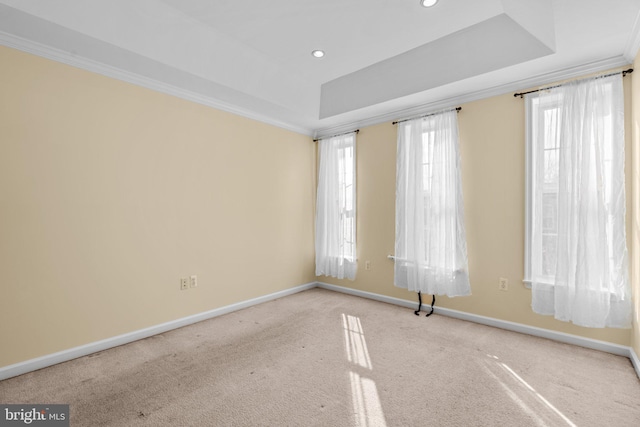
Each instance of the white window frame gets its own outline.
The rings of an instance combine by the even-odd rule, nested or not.
[[[531,256],[531,251],[533,224],[533,216],[532,212],[533,206],[533,150],[533,130],[532,121],[533,123],[532,111],[529,100],[525,100],[525,224],[524,269],[524,277],[523,282],[526,288],[531,288],[532,284],[531,273],[532,275]],[[551,285],[550,281],[548,284]]]
[[[531,289],[532,285],[531,276],[531,250],[532,228],[532,199],[533,195],[532,186],[532,133],[531,114],[529,102],[525,99],[525,227],[524,250],[524,275],[523,282],[526,288]]]
[[[533,141],[533,112],[530,103],[531,102],[528,98],[525,102],[525,226],[524,269],[524,275],[523,282],[526,288],[532,289],[532,277],[531,252],[533,225],[534,192],[533,189],[534,184],[533,179],[533,143],[542,143],[539,141]],[[553,285],[553,281],[539,281],[537,281],[549,285]],[[562,100],[556,101],[558,109],[562,107]],[[549,108],[555,108],[551,104]]]
[[[329,157],[323,160],[320,156],[320,168],[318,186],[316,220],[316,275],[323,275],[340,278],[355,280],[357,269],[357,195],[356,132],[350,134],[342,134],[319,141],[326,149]],[[328,213],[319,221],[318,206],[323,206],[323,212]],[[324,236],[322,243],[319,243],[319,236]],[[321,184],[325,185],[321,194],[320,190]],[[323,169],[323,161],[329,162]],[[323,172],[330,175],[322,178]],[[320,179],[328,179],[322,183]],[[352,155],[347,157],[347,151]]]
[[[357,256],[356,252],[357,248],[356,243],[357,235],[357,229],[356,206],[357,201],[355,198],[351,202],[351,209],[348,208],[346,199],[344,205],[339,206],[340,212],[345,228],[351,228],[353,232],[352,240],[348,240],[346,233],[341,245],[349,248],[348,255],[345,255],[345,261],[352,263],[357,263]],[[352,169],[351,177],[352,181],[350,185],[345,184],[346,187],[352,186],[356,187],[356,166],[355,157],[356,153],[355,138],[355,134],[350,141],[345,141],[337,148],[341,151],[351,150],[352,165]],[[353,221],[353,227],[348,227],[346,219]],[[346,158],[346,156],[341,156],[342,160]],[[352,194],[356,194],[355,190]],[[338,255],[334,255],[337,259]]]

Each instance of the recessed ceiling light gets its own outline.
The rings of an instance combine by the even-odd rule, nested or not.
[[[420,2],[423,7],[431,7],[435,5],[438,1],[439,0],[421,0],[421,2]]]
[[[321,50],[313,50],[311,54],[315,57],[318,58],[322,58],[325,54],[325,52]]]

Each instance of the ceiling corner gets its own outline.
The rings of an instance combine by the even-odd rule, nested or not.
[[[636,16],[632,30],[631,30],[629,38],[625,47],[624,54],[625,58],[631,63],[634,62],[640,48],[640,10]]]

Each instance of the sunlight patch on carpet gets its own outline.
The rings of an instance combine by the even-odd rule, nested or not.
[[[360,376],[358,373],[351,371],[350,376],[352,395],[352,400],[355,418],[355,425],[358,427],[386,427],[387,425],[375,382],[371,379]]]
[[[566,422],[569,426],[576,427],[576,425],[560,411],[539,393],[529,384],[523,379],[507,365],[503,363],[498,363],[506,370],[543,403],[550,409]]]
[[[372,370],[373,369],[360,319],[354,316],[342,314],[342,318],[344,331],[345,345],[346,354],[349,362],[356,364],[364,368]]]
[[[526,381],[506,364],[501,362],[497,356],[487,354],[488,357],[494,359],[495,364],[501,368],[502,372],[506,372],[510,378],[514,379],[516,383],[525,390],[525,394],[520,393],[521,397],[534,396],[533,400],[543,404],[545,408],[550,410],[564,421],[569,427],[577,427],[574,423],[551,403]],[[509,397],[528,414],[537,421],[538,425],[546,425],[540,416],[539,412],[532,409],[526,404],[522,398],[507,385],[488,369],[487,372],[498,381]]]
[[[351,388],[352,402],[355,426],[360,427],[386,427],[387,425],[375,381],[372,379],[361,375],[354,370],[350,370],[349,373]],[[355,365],[353,369],[359,369],[363,368],[369,371],[373,370],[373,368],[360,318],[355,316],[347,315],[343,313],[342,318],[346,356],[349,362]]]

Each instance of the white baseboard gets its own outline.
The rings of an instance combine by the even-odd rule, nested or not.
[[[630,347],[629,352],[629,357],[638,377],[639,379],[640,377],[640,360],[638,356],[635,352],[633,348],[634,347]]]
[[[602,351],[622,356],[631,358],[637,372],[640,377],[640,362],[629,347],[555,331],[545,329],[508,321],[478,315],[436,306],[434,309],[434,313],[472,322],[486,325],[530,335],[541,337],[565,343]],[[397,298],[324,283],[318,281],[318,287],[357,296],[415,309],[417,303]],[[423,309],[430,309],[430,305],[423,304]],[[632,354],[636,357],[635,362],[632,358]]]
[[[239,310],[316,287],[379,301],[409,308],[415,308],[416,303],[406,300],[374,293],[329,284],[321,282],[312,282],[281,291],[226,306],[114,337],[0,368],[0,380],[6,379],[111,348],[132,342],[168,331]],[[602,351],[622,356],[629,357],[639,378],[640,378],[640,360],[632,348],[592,339],[483,316],[463,312],[436,306],[433,311],[438,314],[499,328],[550,339],[565,343]],[[430,307],[423,304],[424,309]]]
[[[0,380],[9,378],[84,356],[145,338],[195,323],[239,310],[316,287],[316,283],[312,282],[270,294],[182,318],[125,334],[62,351],[0,368]]]

